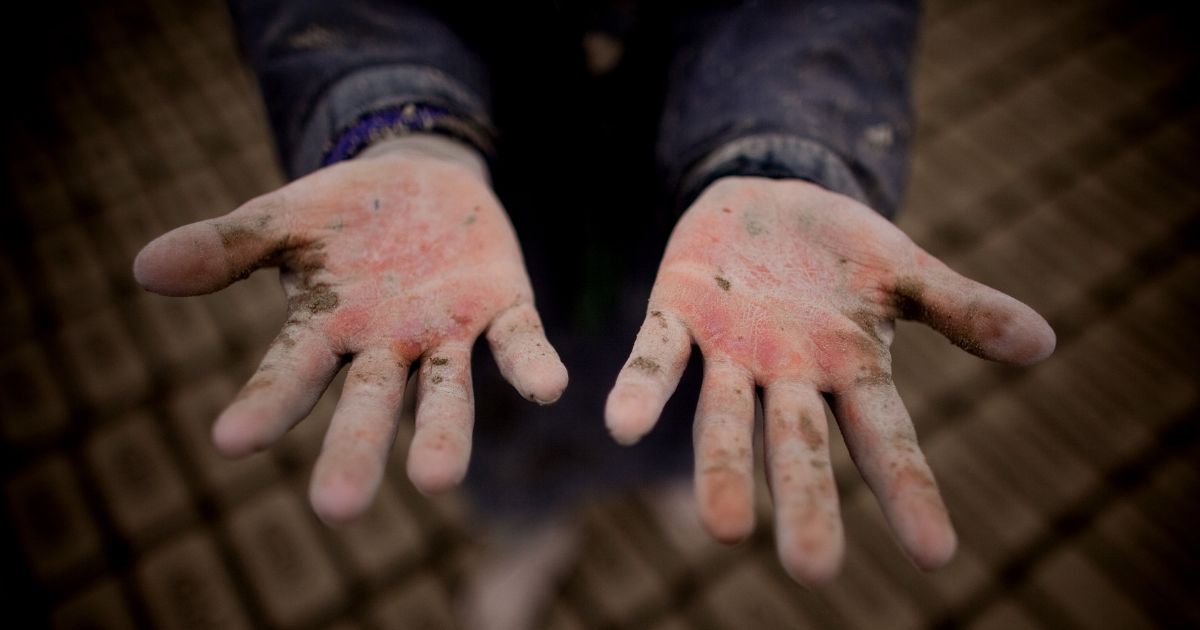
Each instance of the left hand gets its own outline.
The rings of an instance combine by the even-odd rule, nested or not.
[[[934,568],[950,561],[957,540],[929,466],[918,447],[914,427],[892,381],[890,347],[897,317],[925,322],[964,349],[983,358],[1025,365],[1045,359],[1054,349],[1055,335],[1044,319],[1020,301],[959,275],[917,246],[894,225],[861,203],[804,181],[730,177],[715,181],[681,218],[670,239],[648,304],[648,315],[607,402],[606,423],[618,442],[633,443],[652,428],[682,374],[694,341],[706,361],[694,428],[695,482],[701,520],[714,538],[733,543],[748,535],[754,526],[752,446],[756,387],[762,387],[767,473],[774,503],[777,541],[783,567],[799,582],[813,584],[830,578],[840,567],[844,545],[837,493],[829,458],[822,393],[832,394],[832,406],[854,461],[878,500],[901,545],[921,568]]]

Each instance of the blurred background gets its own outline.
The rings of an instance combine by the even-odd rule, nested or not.
[[[775,560],[766,491],[759,495],[760,527],[753,539],[731,550],[711,543],[694,528],[663,526],[645,494],[595,502],[585,513],[584,551],[541,616],[547,628],[1150,628],[1200,625],[1200,340],[1195,313],[1200,309],[1200,111],[1195,17],[1152,1],[928,0],[917,67],[918,142],[907,206],[899,223],[917,242],[958,270],[1026,301],[1049,318],[1059,335],[1056,356],[1034,369],[1009,369],[975,360],[922,328],[901,324],[894,349],[897,379],[958,528],[961,550],[948,569],[925,575],[906,562],[840,444],[835,458],[847,533],[847,564],[838,580],[813,592],[792,585]],[[283,183],[254,81],[240,59],[222,0],[120,0],[6,7],[3,63],[11,92],[4,98],[4,181],[0,231],[0,469],[3,497],[0,542],[4,627],[117,628],[451,628],[450,600],[477,556],[461,496],[427,500],[412,489],[403,473],[404,430],[382,496],[365,520],[339,531],[318,524],[305,501],[307,478],[336,397],[328,394],[316,412],[273,450],[233,464],[219,459],[207,441],[209,423],[240,386],[282,320],[282,299],[273,273],[259,273],[234,288],[203,298],[172,300],[141,293],[128,271],[139,246],[170,227],[222,213]]]

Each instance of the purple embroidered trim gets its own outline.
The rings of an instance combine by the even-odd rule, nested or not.
[[[439,133],[465,142],[477,148],[486,155],[490,153],[490,145],[485,136],[464,120],[441,107],[415,103],[407,103],[365,113],[339,135],[334,143],[325,150],[322,167],[353,158],[372,144],[382,139],[401,136],[417,132]]]

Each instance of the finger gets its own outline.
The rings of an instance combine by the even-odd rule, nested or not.
[[[837,493],[829,457],[827,424],[821,397],[811,385],[781,381],[764,389],[765,442],[768,479],[774,504],[777,546],[783,568],[798,582],[809,585],[825,582],[834,576],[840,567],[844,550],[844,540]]]
[[[227,215],[183,226],[166,233],[147,244],[136,257],[133,269],[136,280],[147,290],[170,296],[198,295],[216,291],[247,275],[268,262],[287,245],[287,232],[284,226],[282,191],[276,192],[253,199]]]
[[[465,475],[470,454],[474,407],[470,368],[470,345],[455,343],[444,345],[429,352],[422,363],[419,375],[415,427],[407,464],[408,475],[418,490],[426,494],[442,492],[458,484]]]
[[[658,310],[651,310],[636,338],[630,358],[619,374],[615,385],[608,397],[605,412],[606,425],[616,441],[627,445],[635,443],[652,428],[657,421],[665,404],[675,390],[685,368],[690,354],[691,340],[686,328],[676,319]]]
[[[524,303],[508,309],[500,314],[491,324],[487,332],[487,339],[502,375],[526,399],[541,404],[552,404],[560,397],[568,382],[567,372],[558,355],[545,336],[544,330],[536,310],[532,304]]]
[[[879,380],[862,382],[836,394],[834,409],[851,455],[868,485],[879,501],[885,516],[901,545],[922,569],[932,569],[944,565],[953,556],[957,543],[956,536],[930,468],[918,446],[915,431],[908,413],[893,384]]]
[[[265,448],[276,441],[293,426],[308,415],[338,370],[340,359],[331,349],[323,336],[306,327],[288,326],[273,341],[258,368],[234,400],[217,419],[212,430],[212,439],[218,451],[228,457],[240,457]]]
[[[752,445],[754,414],[754,383],[746,369],[725,360],[709,358],[706,362],[694,429],[694,441],[696,468],[695,477],[698,507],[701,521],[713,537],[724,543],[734,544],[749,535],[754,526]]]
[[[931,258],[921,267],[919,275],[901,280],[894,289],[901,316],[923,322],[943,334],[958,346],[982,358],[1027,366],[1045,359],[1053,352],[1056,340],[1054,332],[1046,320],[1031,308],[1008,295],[960,275],[939,261]]]
[[[409,367],[388,350],[368,350],[357,355],[350,366],[343,389],[314,470],[310,488],[310,500],[316,513],[327,523],[342,523],[361,515],[369,506],[379,487],[396,432]]]

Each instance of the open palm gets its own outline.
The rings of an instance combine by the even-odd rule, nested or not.
[[[836,488],[829,459],[823,395],[828,393],[840,428],[858,468],[877,497],[900,543],[920,566],[932,569],[952,557],[957,541],[930,469],[918,447],[913,424],[892,382],[890,348],[895,318],[914,319],[932,326],[962,348],[984,358],[1020,364],[1037,362],[1052,353],[1055,334],[1031,308],[1004,294],[960,276],[916,246],[895,226],[859,202],[803,181],[727,177],[711,185],[680,219],[670,239],[649,302],[647,319],[609,397],[606,412],[607,425],[617,440],[631,444],[651,429],[681,376],[693,343],[704,353],[704,374],[694,429],[696,491],[701,520],[717,539],[731,543],[745,537],[754,526],[752,445],[756,388],[762,388],[768,478],[774,502],[778,548],[784,566],[799,582],[814,583],[829,578],[840,566],[844,545]]]
[[[261,266],[278,266],[288,302],[288,318],[256,372],[214,425],[213,438],[220,451],[234,457],[267,447],[308,414],[347,356],[351,361],[346,383],[313,475],[310,497],[318,514],[330,521],[346,520],[363,512],[376,492],[394,437],[409,368],[419,363],[418,407],[407,472],[417,487],[426,493],[446,489],[462,480],[469,458],[474,410],[470,369],[471,345],[485,331],[502,373],[525,398],[544,404],[557,400],[567,382],[566,370],[544,336],[515,234],[486,180],[481,163],[463,156],[465,148],[440,146],[433,152],[400,148],[333,165],[248,202],[226,216],[178,228],[148,244],[135,261],[135,275],[145,288],[165,295],[194,295],[218,290]]]

